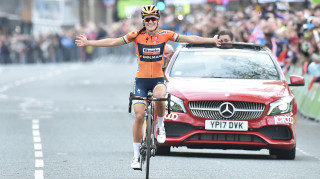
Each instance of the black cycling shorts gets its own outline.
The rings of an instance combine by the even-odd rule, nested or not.
[[[161,78],[135,78],[135,83],[133,93],[134,91],[133,96],[136,97],[147,97],[148,91],[152,91],[152,93],[157,84],[162,84],[166,85],[165,82],[166,82],[164,77],[159,77]]]

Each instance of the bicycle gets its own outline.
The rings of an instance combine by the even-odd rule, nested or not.
[[[140,170],[142,171],[142,166],[146,161],[146,178],[148,179],[149,178],[149,174],[150,158],[155,156],[156,150],[157,149],[155,140],[154,119],[154,101],[167,101],[168,103],[168,114],[170,114],[170,106],[171,96],[169,93],[167,98],[154,98],[152,92],[149,91],[147,97],[133,97],[133,93],[132,92],[130,93],[129,102],[129,113],[131,113],[132,100],[145,100],[147,103],[147,107],[145,111],[145,129],[144,131],[145,135],[143,135],[141,143],[140,152],[140,162],[141,166]]]

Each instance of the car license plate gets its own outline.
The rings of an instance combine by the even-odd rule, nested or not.
[[[205,129],[208,130],[220,130],[237,131],[248,131],[248,121],[228,121],[210,120],[206,120],[205,123]]]

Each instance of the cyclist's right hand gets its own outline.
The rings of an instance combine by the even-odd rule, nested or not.
[[[75,42],[76,45],[79,46],[87,46],[88,45],[88,41],[85,35],[79,35],[81,36],[77,36]]]
[[[215,35],[213,38],[216,45],[216,46],[220,47],[221,45],[221,41],[218,37],[218,35]]]

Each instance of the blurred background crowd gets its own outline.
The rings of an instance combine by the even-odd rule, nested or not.
[[[320,59],[320,2],[305,0],[278,1],[270,0],[188,0],[180,1],[164,0],[160,6],[161,13],[160,28],[174,31],[180,34],[189,35],[198,35],[211,38],[221,30],[228,29],[232,31],[236,42],[248,42],[266,45],[277,58],[285,73],[295,64],[305,66],[304,72],[308,72],[308,65],[313,61]],[[74,13],[61,15],[52,3],[56,1],[38,0],[16,0],[20,7],[29,7],[30,11],[20,8],[20,17],[4,16],[0,7],[0,64],[23,63],[49,63],[75,61],[89,61],[95,58],[102,58],[111,53],[120,53],[115,51],[90,47],[79,48],[74,45],[75,37],[80,34],[85,34],[90,39],[99,39],[107,37],[120,37],[131,31],[143,28],[139,8],[144,4],[159,3],[159,1],[143,1],[87,0],[71,0],[57,1],[57,3],[65,2],[65,4],[56,4]],[[103,18],[92,18],[99,9],[103,8]],[[121,53],[135,54],[134,49],[129,50],[125,49]],[[47,24],[40,22],[44,17],[48,17]],[[56,23],[61,24],[59,28],[50,26]],[[28,15],[30,20],[23,20]],[[0,0],[0,4],[8,2]],[[120,10],[125,10],[125,16]],[[90,12],[90,7],[94,7]]]

